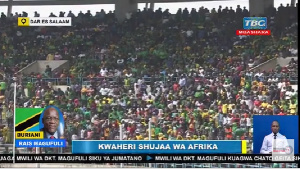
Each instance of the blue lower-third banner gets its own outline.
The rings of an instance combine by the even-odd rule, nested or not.
[[[27,140],[23,139],[25,140],[16,140],[16,147],[66,147],[66,140],[60,139],[47,139],[31,140]]]
[[[244,153],[247,148],[246,142],[241,140],[231,141],[206,141],[200,140],[190,141],[162,141],[156,140],[154,141],[144,140],[135,141],[137,140],[116,141],[118,140],[110,141],[106,141],[96,140],[92,141],[78,140],[72,140],[72,153],[75,154],[198,154],[205,153],[209,154],[211,153],[218,154],[231,153],[229,154],[238,153],[236,154]]]

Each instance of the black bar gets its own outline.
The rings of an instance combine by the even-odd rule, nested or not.
[[[281,161],[283,160],[276,161],[272,161],[271,155],[256,155],[252,154],[246,155],[222,154],[223,155],[217,154],[214,155],[210,154],[204,154],[194,155],[196,154],[188,155],[189,154],[181,155],[170,155],[166,154],[154,155],[141,155],[139,154],[135,155],[131,154],[125,155],[121,155],[119,154],[115,155],[107,154],[109,155],[83,154],[55,154],[51,155],[39,154],[17,154],[15,162],[18,163],[300,163],[300,156],[295,154],[294,161]],[[0,163],[12,163],[13,161],[12,155],[5,155],[1,154],[0,157]]]
[[[13,155],[10,155],[0,154],[0,163],[12,163],[13,161]]]

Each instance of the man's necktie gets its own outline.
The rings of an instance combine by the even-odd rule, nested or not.
[[[275,147],[275,151],[277,147],[276,146],[276,141],[277,133],[274,133],[274,140],[273,151]]]
[[[50,136],[50,139],[55,139],[55,137],[54,136]]]

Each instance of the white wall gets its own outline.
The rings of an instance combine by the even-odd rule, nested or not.
[[[45,69],[46,71],[46,66],[49,65],[52,70],[61,70],[63,68],[69,68],[69,61],[67,60],[62,60],[48,61],[43,60],[39,61],[36,61],[24,68],[19,71],[20,72],[27,74],[29,74],[33,72],[36,73],[44,73]]]
[[[296,92],[298,89],[298,85],[290,85],[292,86],[292,90],[293,88]]]
[[[64,92],[66,91],[68,87],[69,87],[71,86],[63,85],[56,85],[52,87],[56,90],[59,88]]]
[[[262,71],[268,71],[272,69],[275,69],[276,65],[278,64],[283,67],[288,65],[292,58],[294,58],[296,60],[299,58],[297,57],[289,57],[285,58],[274,58],[267,61],[249,70],[256,70],[260,69]]]

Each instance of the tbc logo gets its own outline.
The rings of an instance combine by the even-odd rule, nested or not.
[[[265,17],[244,17],[243,22],[243,28],[246,29],[266,29],[267,27],[267,18]]]
[[[285,153],[288,154],[288,155],[293,153],[293,147],[289,146],[288,145],[285,149]]]

